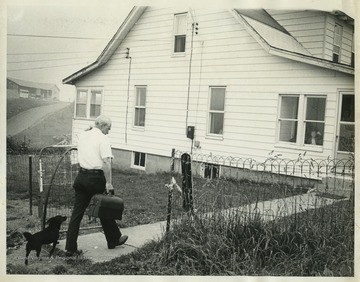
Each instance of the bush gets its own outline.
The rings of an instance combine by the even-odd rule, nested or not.
[[[29,139],[24,138],[24,140],[19,140],[15,138],[10,136],[11,137],[7,137],[7,142],[6,146],[7,150],[7,154],[28,154],[30,151],[30,144],[31,140]]]

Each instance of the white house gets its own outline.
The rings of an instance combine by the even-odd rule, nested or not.
[[[306,151],[308,159],[345,158],[353,149],[355,125],[354,116],[354,20],[342,12],[304,11],[182,9],[174,7],[134,7],[111,40],[95,62],[64,79],[62,83],[75,85],[77,90],[73,127],[73,137],[86,128],[101,113],[110,116],[114,122],[109,136],[114,150],[115,166],[121,168],[135,168],[150,172],[169,169],[170,159],[172,149],[196,153],[247,158],[264,161],[271,151],[291,159]]]

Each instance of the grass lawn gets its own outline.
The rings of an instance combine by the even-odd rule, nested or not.
[[[132,275],[233,275],[316,276],[352,276],[354,272],[354,232],[353,207],[348,201],[335,205],[284,218],[270,224],[265,224],[253,217],[246,220],[234,217],[232,221],[222,220],[213,221],[205,218],[197,220],[179,220],[172,228],[171,232],[159,241],[153,241],[133,253],[115,259],[109,262],[94,264],[87,260],[79,260],[74,263],[62,265],[51,265],[52,268],[32,269],[23,266],[7,265],[7,272],[14,274],[34,273],[39,274],[93,274]],[[171,173],[146,174],[127,171],[113,171],[113,181],[117,195],[121,195],[126,202],[123,224],[129,226],[166,220],[168,191],[164,184],[170,183]],[[232,205],[265,200],[287,196],[291,193],[297,194],[301,191],[293,191],[288,187],[273,185],[266,186],[251,182],[230,180],[210,181],[204,179],[194,178],[194,199],[204,199],[205,195],[209,195],[207,209],[217,209],[219,204]],[[181,176],[175,175],[176,180],[181,185]],[[233,198],[225,203],[219,199]],[[177,204],[181,210],[181,200]],[[197,201],[195,208],[199,207]]]

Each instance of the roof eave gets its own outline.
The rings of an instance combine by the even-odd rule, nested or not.
[[[292,52],[286,50],[282,50],[277,48],[274,48],[270,46],[269,51],[269,53],[275,55],[286,58],[305,63],[312,65],[318,66],[324,68],[345,73],[353,75],[355,74],[354,68],[350,66],[337,64],[326,60],[314,57]]]
[[[135,6],[131,11],[118,30],[109,42],[96,61],[89,65],[76,72],[62,80],[63,84],[74,84],[77,80],[96,69],[103,65],[107,62],[133,26],[140,17],[147,7],[145,6],[141,6],[139,7]]]

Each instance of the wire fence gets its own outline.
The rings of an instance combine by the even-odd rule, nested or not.
[[[172,157],[172,171],[174,176],[172,181],[169,185],[169,199],[171,203],[167,209],[172,212],[167,221],[180,219],[190,214],[198,216],[212,217],[216,213],[252,215],[260,216],[265,222],[331,206],[336,207],[338,213],[343,213],[348,218],[353,213],[355,172],[354,161],[350,159],[342,160],[334,160],[330,159],[322,160],[307,159],[302,156],[295,160],[287,160],[272,156],[262,163],[252,159],[247,159],[207,155],[192,154],[190,160],[192,183],[191,199],[185,199],[189,197],[183,192],[186,187],[186,173],[183,169],[182,156],[187,153],[173,150]],[[192,202],[191,208],[186,208],[186,201]],[[338,203],[348,203],[344,206]]]
[[[47,219],[60,214],[68,217],[67,221],[62,224],[62,230],[66,230],[71,216],[74,203],[75,192],[72,186],[79,169],[77,158],[77,150],[69,146],[50,146],[42,149],[39,155],[34,155],[30,156],[24,155],[7,155],[7,186],[8,198],[12,199],[29,199],[29,210],[32,215],[32,209],[37,210],[37,214],[41,219],[43,229]],[[81,229],[92,228],[96,228],[100,226],[100,222],[98,219],[85,215],[81,223]]]
[[[194,154],[185,162],[190,170],[186,179],[182,160],[184,152],[172,150],[172,164],[170,170],[173,180],[169,186],[168,221],[186,216],[189,211],[206,216],[210,216],[216,211],[221,211],[229,213],[260,213],[265,220],[269,220],[331,205],[345,201],[351,202],[348,206],[352,206],[354,195],[355,171],[354,160],[350,159],[342,160],[334,160],[330,159],[322,160],[306,159],[304,155],[295,160],[288,160],[282,159],[277,156],[270,156],[266,161],[258,162],[253,159]],[[58,147],[53,146],[44,148],[40,154],[31,156],[23,155],[7,155],[7,197],[15,199],[30,199],[30,213],[33,207],[37,210],[44,223],[47,218],[60,214],[70,217],[72,212],[74,196],[73,183],[78,171],[77,151],[68,146]],[[85,216],[81,224],[81,229],[99,227],[101,223],[96,219]],[[61,228],[67,229],[68,220]]]

